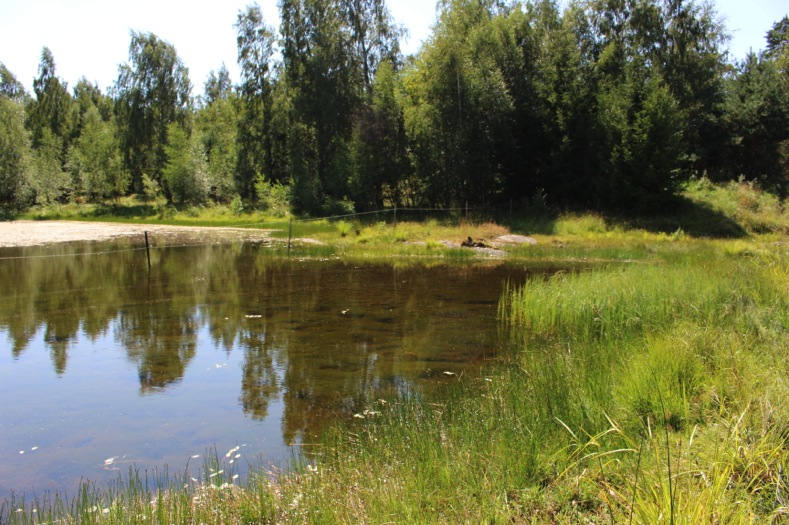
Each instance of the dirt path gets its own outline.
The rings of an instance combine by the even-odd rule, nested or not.
[[[175,226],[148,224],[143,225],[96,222],[58,221],[34,221],[20,220],[4,222],[0,221],[0,247],[27,246],[34,246],[52,243],[79,241],[102,241],[125,237],[143,236],[146,231],[155,238],[179,239],[195,241],[201,239],[209,238],[217,240],[229,237],[246,240],[261,240],[268,237],[268,230],[233,228]]]

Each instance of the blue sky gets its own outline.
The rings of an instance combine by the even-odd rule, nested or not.
[[[116,80],[118,64],[128,61],[129,30],[149,31],[172,43],[188,68],[196,93],[200,93],[208,73],[226,63],[233,80],[237,80],[235,32],[233,26],[239,11],[249,4],[250,0],[224,0],[220,2],[199,2],[178,0],[0,0],[0,61],[30,90],[37,71],[41,50],[45,45],[52,51],[57,67],[57,74],[73,87],[82,75],[105,91]],[[730,47],[734,58],[743,59],[750,49],[757,51],[764,48],[764,34],[789,11],[785,0],[716,0],[715,6],[733,37]],[[435,0],[389,0],[389,6],[395,20],[408,28],[411,36],[405,47],[405,52],[414,52],[428,35],[435,16]],[[276,0],[259,0],[268,23],[275,25],[278,19]]]

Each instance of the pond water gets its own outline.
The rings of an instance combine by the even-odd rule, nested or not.
[[[72,243],[25,249],[0,249],[0,500],[8,495],[58,490],[72,495],[83,478],[104,484],[135,465],[141,472],[168,465],[171,473],[203,461],[194,458],[213,448],[221,454],[237,446],[243,464],[285,464],[297,446],[309,443],[326,424],[352,417],[386,394],[424,389],[480,366],[500,350],[495,312],[504,281],[523,282],[533,271],[506,263],[396,267],[388,264],[349,264],[341,262],[274,258],[265,244],[239,243],[161,247],[152,251],[149,272],[144,251],[126,241],[114,243]]]

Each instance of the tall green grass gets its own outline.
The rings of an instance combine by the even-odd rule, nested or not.
[[[518,360],[528,381],[524,389],[542,406],[543,419],[560,420],[569,438],[569,465],[563,476],[581,472],[585,480],[591,471],[594,485],[605,490],[598,501],[612,516],[626,514],[637,523],[703,523],[750,523],[786,513],[785,482],[780,474],[789,456],[789,414],[781,400],[789,394],[789,372],[784,351],[789,345],[787,255],[778,249],[747,257],[731,256],[724,249],[711,259],[655,265],[628,265],[607,271],[563,274],[508,289],[500,303],[500,314],[511,327],[523,351]]]
[[[681,320],[692,320],[703,323],[717,322],[720,318],[734,313],[745,307],[753,290],[742,287],[740,272],[731,264],[719,265],[714,268],[708,265],[686,266],[631,264],[605,271],[562,273],[518,287],[507,286],[500,307],[499,315],[528,333],[546,336],[552,335],[578,340],[612,340],[663,328]]]

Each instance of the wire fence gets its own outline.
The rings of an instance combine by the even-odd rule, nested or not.
[[[206,229],[221,228],[245,229],[250,230],[272,228],[281,229],[286,223],[288,227],[287,248],[291,248],[293,238],[292,231],[294,225],[357,219],[367,219],[374,216],[379,219],[383,218],[385,222],[390,215],[392,226],[396,227],[398,220],[402,221],[413,220],[417,215],[420,221],[440,215],[449,216],[455,215],[460,219],[469,219],[471,215],[483,212],[496,212],[501,210],[494,207],[472,207],[467,206],[454,208],[420,207],[396,207],[370,211],[302,218],[294,217],[250,223],[224,224],[218,227],[205,226]],[[169,245],[150,244],[147,230],[145,236],[145,245],[129,248],[55,254],[32,254],[4,256],[0,255],[0,261],[11,260],[39,259],[107,255],[141,251],[147,251],[150,261],[150,250],[173,246]],[[217,242],[207,243],[188,243],[188,247],[195,247],[215,245]],[[0,247],[1,250],[21,247]],[[28,246],[23,248],[40,248],[41,246]]]
[[[450,215],[454,214],[459,217],[470,218],[472,213],[486,212],[493,213],[500,213],[503,209],[491,206],[475,207],[465,206],[465,207],[442,208],[438,207],[395,207],[363,212],[355,212],[317,217],[298,218],[294,217],[289,220],[295,224],[337,220],[353,218],[378,217],[392,215],[395,225],[399,217],[400,220],[418,215],[421,220],[431,215]],[[256,223],[239,223],[235,225],[226,225],[226,227],[259,227],[281,225],[283,220],[278,221],[268,221]]]
[[[144,247],[133,248],[117,250],[113,250],[97,251],[76,253],[56,254],[33,255],[17,256],[0,256],[0,260],[38,259],[52,258],[85,256],[104,255],[114,254],[146,250],[145,246]]]

